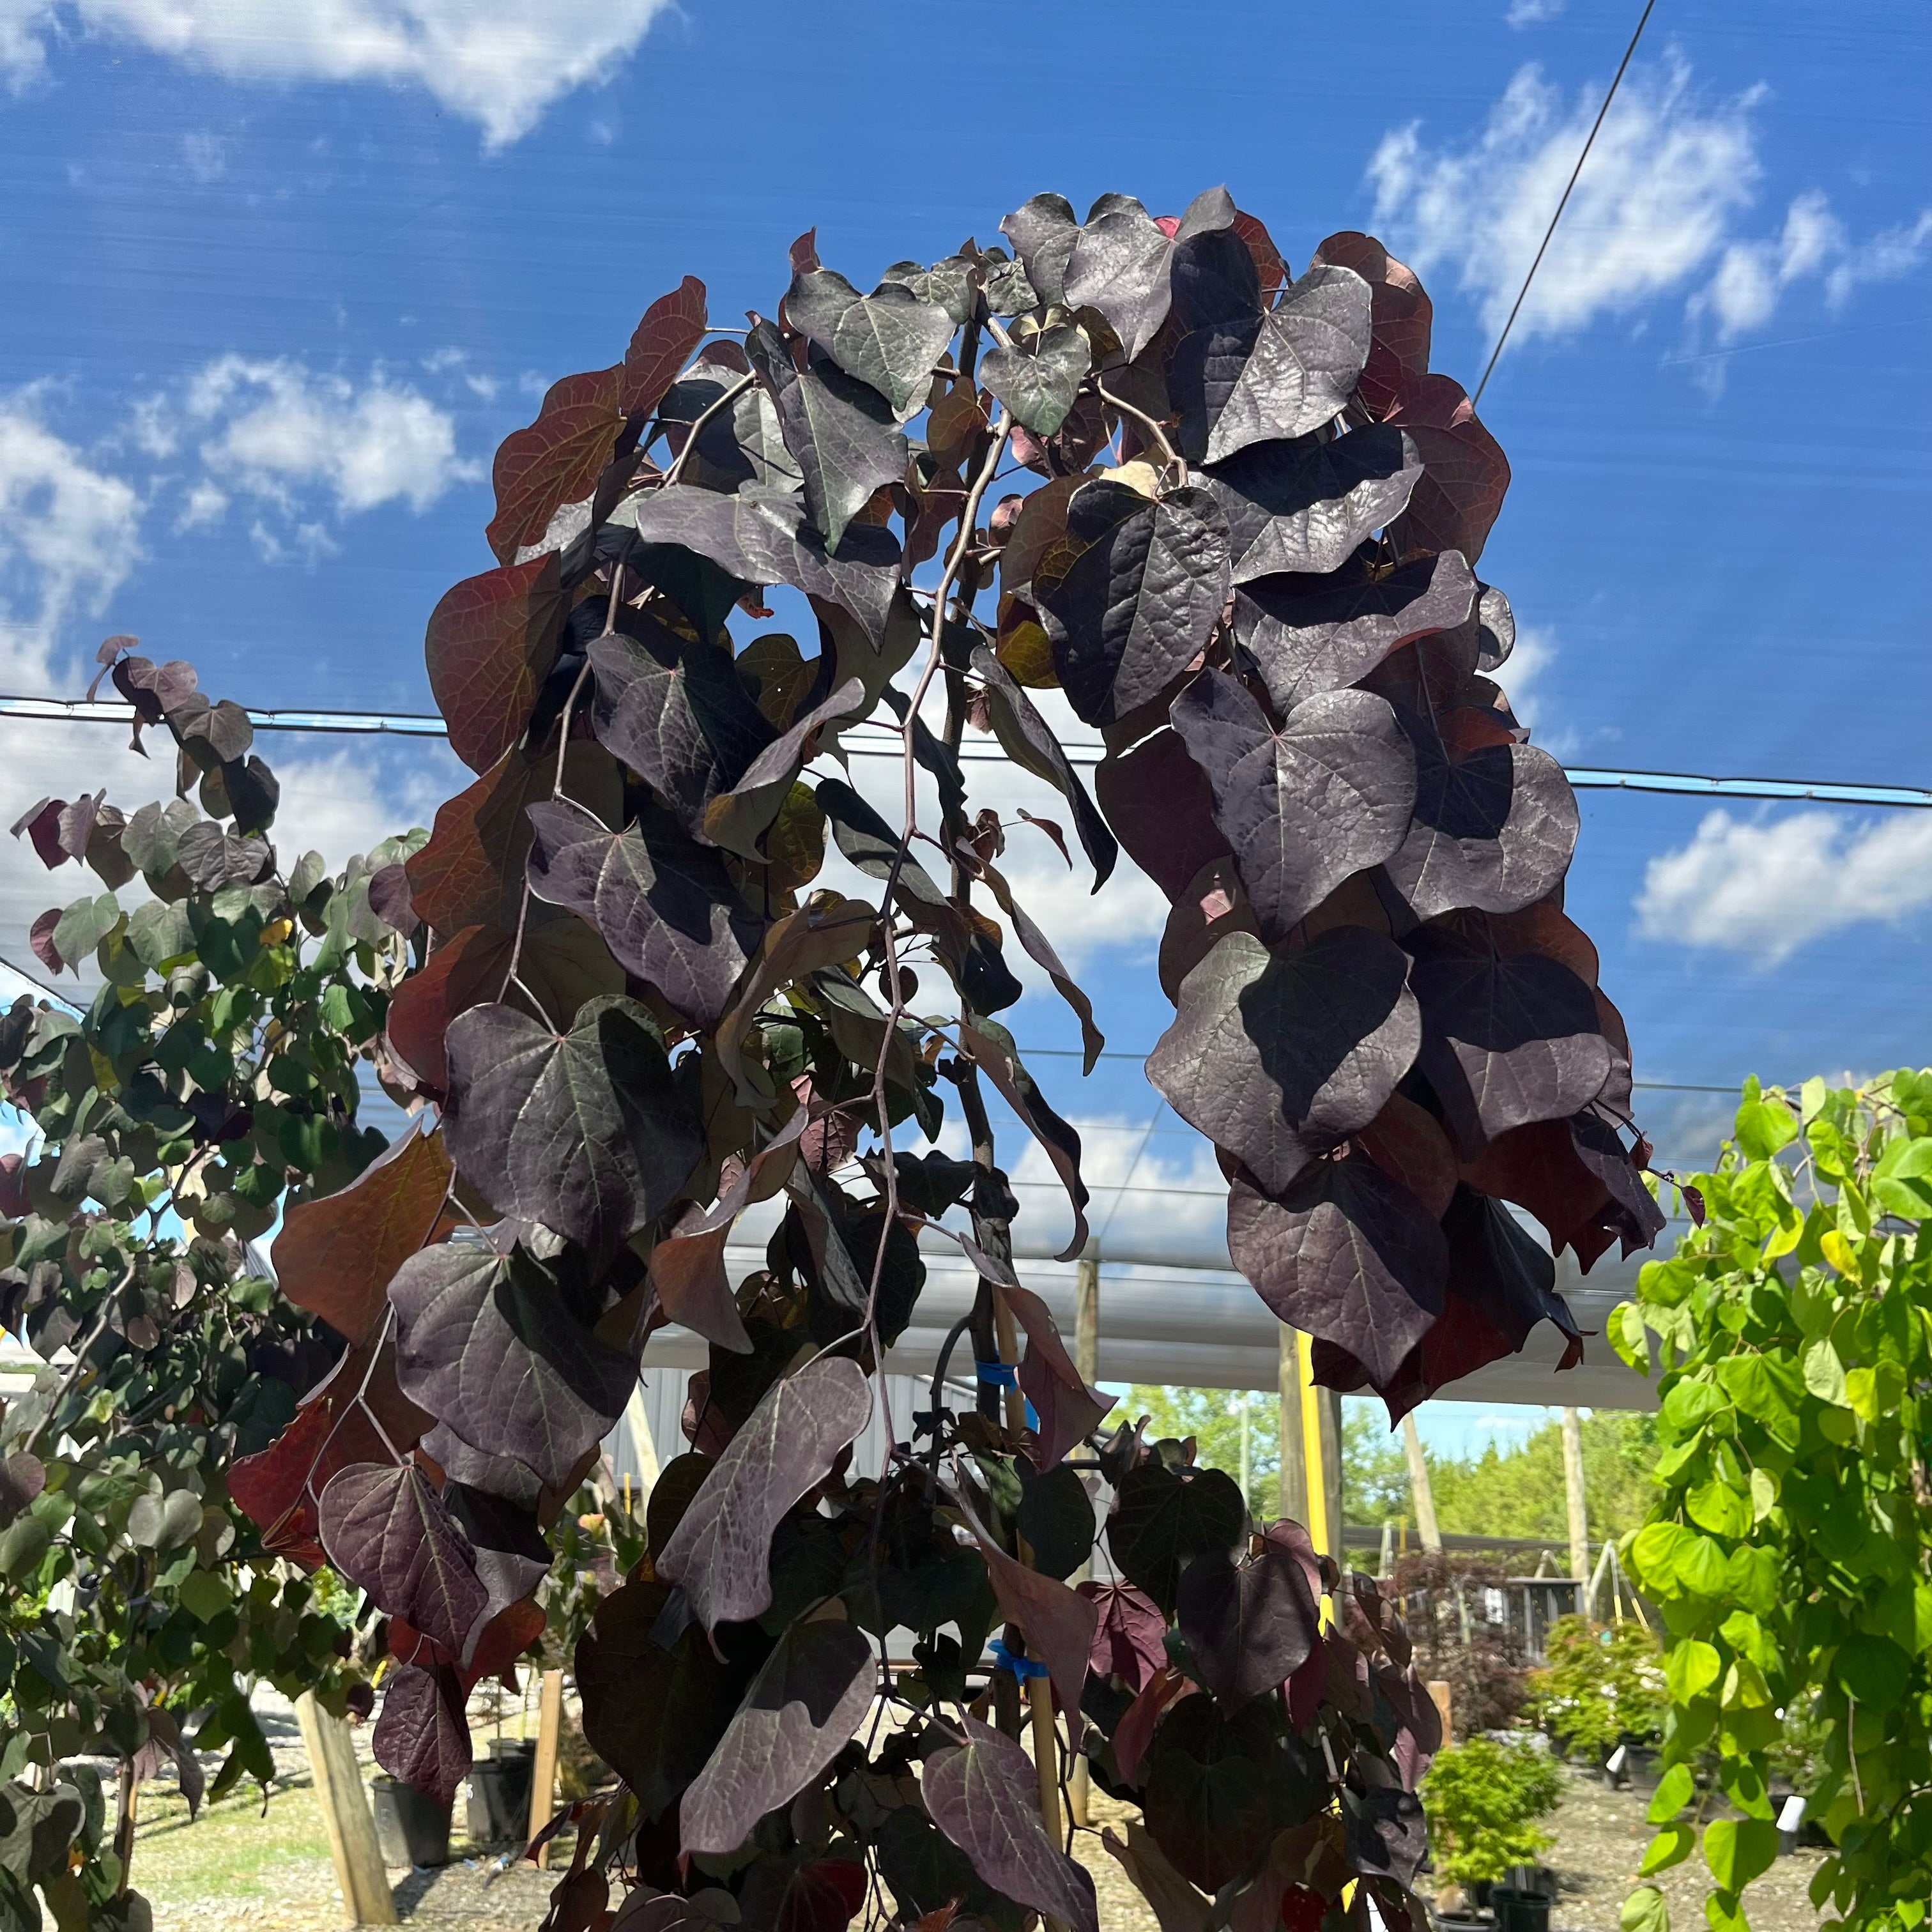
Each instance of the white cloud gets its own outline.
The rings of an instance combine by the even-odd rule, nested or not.
[[[209,363],[189,383],[184,416],[201,435],[202,460],[217,483],[290,508],[304,485],[327,488],[342,514],[361,512],[400,498],[420,513],[455,484],[481,476],[481,465],[457,457],[454,418],[412,388],[393,386],[380,374],[360,389],[340,376],[316,373],[291,359],[254,360],[230,354]]]
[[[137,559],[142,500],[132,484],[94,466],[81,451],[53,434],[40,421],[34,392],[0,402],[0,678],[10,689],[44,688],[52,640],[64,621],[100,610]]]
[[[1563,335],[1604,314],[1624,313],[1684,283],[1719,250],[1735,213],[1749,203],[1760,171],[1750,116],[1756,94],[1708,105],[1693,91],[1688,65],[1674,55],[1655,67],[1633,68],[1612,106],[1515,325],[1517,337]],[[1460,286],[1478,299],[1492,333],[1502,328],[1602,102],[1603,82],[1594,80],[1569,100],[1531,64],[1517,71],[1473,140],[1462,146],[1425,147],[1419,122],[1385,136],[1370,164],[1378,224],[1421,273],[1445,263],[1459,269]]]
[[[190,178],[203,186],[220,178],[226,171],[226,142],[224,137],[203,130],[187,134],[183,139],[184,159]]]
[[[1856,249],[1850,250],[1826,276],[1827,300],[1834,309],[1843,307],[1860,284],[1900,278],[1916,269],[1924,262],[1932,242],[1932,209],[1922,212],[1915,221],[1883,231]]]
[[[1716,319],[1719,343],[1728,345],[1744,334],[1761,329],[1771,320],[1784,288],[1815,274],[1826,260],[1844,252],[1846,245],[1843,225],[1830,210],[1827,196],[1815,189],[1797,198],[1790,205],[1781,235],[1778,238],[1733,242],[1726,248],[1709,287],[1691,299],[1693,319],[1708,309]]]
[[[1513,0],[1506,15],[1507,24],[1515,28],[1545,23],[1561,16],[1566,10],[1568,0]]]
[[[47,66],[47,44],[76,28],[143,47],[242,82],[358,82],[425,88],[442,106],[479,124],[493,148],[528,133],[554,101],[581,86],[604,81],[634,49],[669,0],[322,0],[293,8],[276,0],[0,0],[0,66],[17,88],[42,76]]]
[[[1911,812],[1861,824],[1837,813],[1814,810],[1759,824],[1736,820],[1720,808],[1706,815],[1688,844],[1650,860],[1635,904],[1640,930],[1647,938],[1750,953],[1774,965],[1810,941],[1854,925],[1873,922],[1898,923],[1932,905],[1932,814]]]

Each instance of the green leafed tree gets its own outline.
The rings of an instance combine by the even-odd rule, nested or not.
[[[1834,1844],[1812,1884],[1813,1902],[1861,1932],[1902,1932],[1922,1922],[1932,1883],[1932,1074],[1902,1070],[1854,1090],[1810,1081],[1795,1096],[1747,1082],[1734,1132],[1712,1173],[1685,1183],[1683,1192],[1701,1224],[1669,1261],[1648,1264],[1610,1327],[1618,1352],[1658,1383],[1660,1496],[1624,1548],[1632,1578],[1662,1606],[1667,1627],[1665,1774],[1649,1815],[1658,1828],[1642,1869],[1652,1874],[1701,1852],[1718,1889],[1709,1911],[1714,1926],[1746,1928],[1744,1888],[1771,1865],[1778,1846],[1768,1776],[1786,1739],[1784,1714],[1810,1709],[1819,1742],[1809,1807]],[[1661,1892],[1646,1886],[1626,1905],[1625,1925],[1661,1932],[1669,1922]],[[1700,1792],[1695,1768],[1713,1760],[1715,1778]]]

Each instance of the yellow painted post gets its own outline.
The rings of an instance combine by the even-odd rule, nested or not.
[[[1313,1379],[1312,1336],[1298,1335],[1298,1378],[1308,1531],[1316,1552],[1339,1559],[1336,1547],[1338,1526],[1329,1520],[1329,1485],[1324,1444],[1319,1394]]]

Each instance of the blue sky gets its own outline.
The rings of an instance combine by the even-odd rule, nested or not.
[[[484,567],[489,457],[552,377],[613,360],[645,303],[692,272],[709,284],[713,319],[776,306],[789,239],[815,224],[823,259],[863,285],[896,258],[936,259],[1037,190],[1134,192],[1160,212],[1224,180],[1299,268],[1328,232],[1366,226],[1420,269],[1436,303],[1435,364],[1473,385],[1634,21],[1635,6],[1543,0],[1360,7],[1227,4],[1200,17],[1147,4],[773,7],[744,0],[349,0],[302,10],[249,0],[0,0],[0,689],[76,695],[98,638],[126,630],[250,704],[426,709],[422,625],[447,584]],[[1924,572],[1932,307],[1932,146],[1924,125],[1932,23],[1917,9],[1662,0],[1482,408],[1515,473],[1483,571],[1511,596],[1526,639],[1501,679],[1559,756],[1591,764],[1925,785],[1932,709]],[[1692,802],[1591,794],[1569,896],[1632,1028],[1640,1078],[1693,1088],[1926,1060],[1932,814]],[[456,769],[440,752],[314,741],[268,747],[308,835],[340,856],[432,811]],[[1145,1050],[1166,1018],[1150,970],[1160,909],[1131,887],[1088,906],[1056,882],[1042,851],[1019,880],[1094,993],[1114,1046]],[[100,730],[0,726],[19,802],[94,780],[130,808],[159,788]],[[1044,1063],[1120,1180],[1150,1113],[1137,1067],[1116,1060],[1082,1091],[1066,1061]],[[1715,1096],[1655,1088],[1641,1097],[1666,1150],[1696,1159],[1724,1116]],[[0,853],[0,910],[10,932],[66,892],[11,848]],[[1190,1186],[1202,1153],[1168,1117],[1156,1124],[1138,1178]],[[1022,1042],[1064,1047],[1072,1026],[1048,994],[1020,1008]]]

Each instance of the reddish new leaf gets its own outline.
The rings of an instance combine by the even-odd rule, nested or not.
[[[620,402],[624,368],[621,364],[604,370],[570,377],[551,386],[536,422],[506,438],[496,453],[492,476],[497,507],[485,536],[501,562],[512,564],[520,550],[542,540],[557,508],[589,496],[613,452],[624,419]]]
[[[1130,1692],[1138,1694],[1168,1664],[1165,1642],[1166,1619],[1157,1605],[1130,1583],[1086,1581],[1075,1586],[1077,1593],[1095,1604],[1098,1618],[1090,1661],[1090,1670],[1103,1678],[1119,1677]]]
[[[1002,1896],[1033,1908],[1078,1932],[1099,1932],[1092,1879],[1048,1838],[1040,1816],[1037,1780],[1031,1761],[1019,1744],[988,1726],[968,1718],[966,1744],[935,1751],[926,1761],[920,1789],[929,1815],[944,1834],[965,1853],[980,1879]]]
[[[1315,260],[1352,269],[1370,285],[1372,346],[1357,387],[1357,395],[1373,417],[1385,418],[1406,387],[1427,374],[1432,319],[1432,306],[1412,271],[1388,254],[1378,242],[1357,231],[1343,231],[1326,238],[1315,250]]]
[[[287,1299],[322,1317],[352,1344],[370,1341],[385,1313],[386,1291],[398,1268],[429,1240],[443,1209],[452,1172],[441,1139],[413,1120],[380,1160],[341,1192],[291,1207],[271,1252],[277,1281]]]
[[[658,298],[646,309],[632,338],[622,366],[618,408],[626,418],[654,410],[704,336],[707,320],[706,286],[696,278],[686,275],[677,289]]]
[[[1509,464],[1500,447],[1483,426],[1461,386],[1444,375],[1425,375],[1408,382],[1384,420],[1407,431],[1424,464],[1424,475],[1390,532],[1400,555],[1406,557],[1430,552],[1459,550],[1472,566],[1478,562],[1511,478]]]
[[[775,1385],[725,1448],[655,1562],[658,1576],[683,1586],[695,1616],[707,1630],[724,1622],[746,1622],[760,1615],[770,1604],[770,1545],[778,1520],[828,1473],[836,1454],[858,1436],[871,1413],[872,1390],[865,1372],[848,1358],[821,1356]]]
[[[448,724],[450,746],[474,771],[487,772],[521,738],[556,656],[566,606],[555,551],[538,558],[504,567],[457,584],[437,604],[429,620],[425,646],[428,674],[438,706]]]

